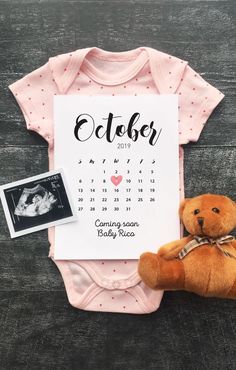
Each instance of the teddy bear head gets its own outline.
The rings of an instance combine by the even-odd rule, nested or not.
[[[184,199],[181,203],[179,213],[182,221],[186,229],[191,235],[206,236],[213,238],[221,237],[230,233],[236,226],[236,203],[226,196],[213,194],[204,194],[196,197]]]

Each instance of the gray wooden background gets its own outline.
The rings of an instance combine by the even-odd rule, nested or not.
[[[23,116],[7,86],[14,81],[45,63],[50,56],[89,46],[97,46],[106,50],[117,51],[132,49],[143,45],[150,46],[189,61],[190,65],[207,80],[222,91],[226,96],[209,120],[198,143],[187,145],[185,151],[185,176],[186,196],[192,196],[206,192],[215,192],[231,196],[236,200],[235,178],[236,158],[235,49],[235,17],[236,5],[234,0],[227,1],[163,0],[92,1],[30,0],[6,1],[0,0],[0,159],[0,184],[47,171],[47,144],[36,134],[26,130]],[[205,299],[193,294],[182,292],[166,292],[159,311],[146,316],[89,312],[77,310],[69,305],[62,280],[56,267],[47,257],[48,249],[47,232],[43,231],[13,240],[10,239],[2,208],[0,209],[0,369],[91,370],[137,370],[166,369],[171,370],[212,369],[217,370],[236,369],[236,301],[216,299]]]

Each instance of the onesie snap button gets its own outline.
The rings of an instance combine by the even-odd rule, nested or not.
[[[120,286],[120,282],[118,281],[113,281],[112,286],[114,289],[118,289]]]
[[[108,287],[110,284],[109,280],[107,279],[102,279],[102,283],[104,287]]]

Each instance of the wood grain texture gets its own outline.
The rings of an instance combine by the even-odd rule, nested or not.
[[[119,51],[133,49],[142,45],[150,46],[186,60],[204,78],[223,92],[226,96],[209,119],[197,143],[188,144],[185,149],[185,180],[186,196],[190,197],[205,192],[215,192],[228,195],[236,199],[235,177],[236,171],[236,145],[235,70],[236,50],[235,15],[236,9],[234,0],[205,1],[183,0],[72,1],[58,0],[0,0],[0,159],[1,163],[0,184],[44,172],[48,170],[47,144],[39,135],[26,129],[22,114],[7,86],[14,81],[47,62],[50,56],[89,46],[97,46],[106,50]],[[77,310],[69,305],[62,279],[55,265],[48,257],[48,242],[46,229],[11,241],[2,209],[0,206],[0,364],[1,370],[91,370],[196,370],[200,369],[231,370],[235,368],[236,339],[235,325],[236,319],[235,301],[203,298],[183,292],[166,292],[158,312],[148,315],[129,315],[93,312]]]
[[[68,370],[120,369],[132,369],[139,370],[150,369],[154,370],[159,369],[234,369],[235,333],[235,305],[233,301],[214,299],[206,299],[182,292],[176,293],[166,292],[161,308],[157,312],[147,315],[129,315],[80,311],[73,308],[67,303],[65,293],[56,291],[48,292],[35,291],[29,292],[0,292],[1,312],[4,319],[0,336],[0,345],[2,350],[1,363],[7,365],[7,369],[15,370],[22,369],[26,370],[35,369],[45,370],[52,369]]]

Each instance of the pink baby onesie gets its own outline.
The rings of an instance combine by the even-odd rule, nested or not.
[[[20,106],[24,115],[28,129],[36,131],[48,142],[49,166],[50,170],[54,168],[53,104],[53,95],[102,95],[107,96],[157,94],[178,94],[179,102],[180,185],[180,197],[183,198],[183,150],[181,145],[193,141],[197,141],[202,130],[210,114],[224,96],[221,92],[209,84],[183,60],[148,47],[141,47],[134,50],[119,52],[109,52],[95,47],[80,50],[50,58],[46,64],[9,86]],[[137,271],[137,260],[107,260],[103,261],[69,260],[53,260],[54,242],[54,228],[49,228],[49,234],[50,250],[49,255],[56,264],[64,281],[69,301],[75,307],[86,310],[131,313],[141,314],[154,312],[159,306],[164,291],[152,291],[141,281]]]

